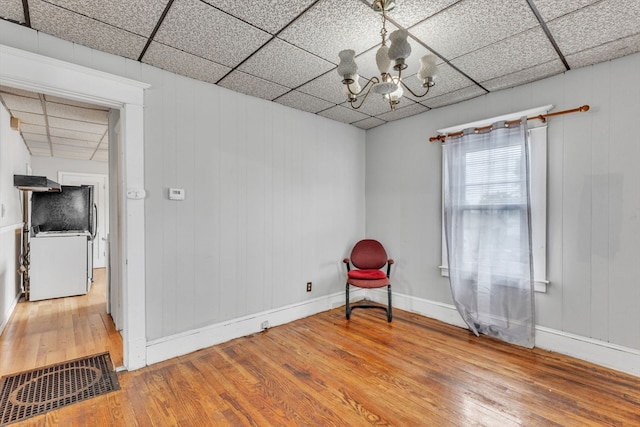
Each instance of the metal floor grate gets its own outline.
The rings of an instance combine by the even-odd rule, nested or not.
[[[19,421],[84,400],[120,389],[117,377],[109,353],[105,353],[90,356],[0,378],[0,426]]]

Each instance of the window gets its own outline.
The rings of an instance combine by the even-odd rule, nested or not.
[[[504,208],[504,224],[508,229],[513,228],[513,234],[520,235],[519,226],[519,219],[522,209],[526,209],[526,201],[519,200],[510,189],[516,185],[511,176],[502,176],[493,172],[485,166],[487,158],[501,158],[506,162],[517,164],[520,155],[518,151],[506,147],[502,148],[498,147],[490,150],[479,150],[468,153],[465,162],[465,179],[467,208],[464,215],[465,221],[474,221],[486,210],[498,205]],[[535,291],[546,292],[547,281],[546,276],[546,154],[547,134],[546,125],[538,121],[529,121],[529,154],[532,242]],[[552,106],[545,106],[537,109],[525,111],[440,130],[439,133],[450,133],[467,128],[484,126],[502,120],[511,120],[526,116],[533,116],[546,113]],[[448,265],[446,241],[444,231],[444,211],[442,219],[442,263],[440,267],[442,276],[448,276]]]

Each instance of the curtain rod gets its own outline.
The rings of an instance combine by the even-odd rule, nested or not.
[[[547,118],[561,115],[579,112],[585,112],[590,109],[589,105],[583,105],[583,106],[571,109],[540,115],[529,117],[527,117],[527,120],[540,120],[544,123]],[[444,135],[444,134],[429,138],[429,142],[433,143],[437,141],[445,142],[446,138],[451,137],[455,137],[463,135],[463,131],[459,131]],[[475,128],[475,132],[479,132],[493,129],[491,124],[487,126],[479,127]],[[520,119],[509,121],[504,122],[506,126],[512,125],[520,123]]]

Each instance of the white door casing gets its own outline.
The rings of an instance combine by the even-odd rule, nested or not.
[[[144,116],[143,112],[144,92],[150,85],[122,77],[0,44],[0,84],[16,88],[43,93],[119,109],[121,116],[122,143],[119,152],[122,161],[123,189],[144,190]],[[128,370],[138,369],[146,365],[146,351],[144,205],[144,199],[127,199],[124,191],[117,195],[121,205],[124,233],[123,252],[118,260],[110,260],[122,266],[123,350],[124,365]],[[109,187],[114,188],[113,177]]]

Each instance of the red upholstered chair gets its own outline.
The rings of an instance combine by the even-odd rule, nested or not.
[[[366,239],[358,242],[353,248],[350,257],[343,260],[347,267],[346,296],[346,319],[350,319],[352,309],[357,308],[379,308],[386,311],[388,323],[392,321],[392,308],[390,274],[390,270],[394,260],[387,257],[387,253],[381,243],[372,239]],[[349,294],[350,286],[354,286],[360,288],[378,288],[387,287],[388,297],[388,306],[358,303],[350,306],[349,299]],[[382,269],[386,264],[386,274]]]

